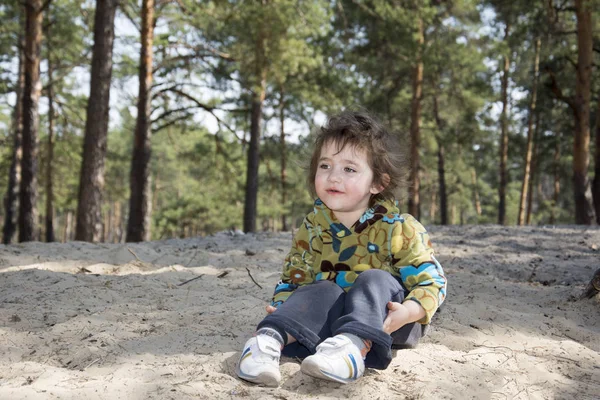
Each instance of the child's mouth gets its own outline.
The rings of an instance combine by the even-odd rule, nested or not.
[[[343,192],[333,189],[328,189],[327,192],[331,194],[340,194]]]

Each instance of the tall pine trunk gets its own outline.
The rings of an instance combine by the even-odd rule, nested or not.
[[[48,131],[47,148],[46,173],[46,188],[45,235],[46,242],[55,242],[54,227],[54,214],[53,199],[54,195],[53,190],[53,166],[54,144],[54,118],[55,120],[54,105],[53,78],[53,63],[51,55],[52,50],[50,41],[48,41],[47,47],[48,79],[49,83],[47,88],[48,108]],[[47,27],[47,36],[50,37],[50,26]]]
[[[525,158],[524,174],[522,184],[519,210],[517,223],[521,227],[525,222],[527,197],[529,186],[529,181],[531,177],[531,165],[533,149],[534,126],[533,125],[536,107],[537,93],[537,87],[539,76],[539,61],[540,55],[541,39],[537,37],[535,44],[534,69],[534,77],[529,109],[527,142]]]
[[[600,226],[600,97],[597,102],[596,124],[595,151],[595,173],[594,177],[592,190],[596,216],[596,221]]]
[[[282,228],[283,232],[289,229],[286,212],[287,208],[286,206],[287,202],[287,171],[286,167],[287,161],[287,150],[284,125],[285,117],[285,111],[284,90],[282,85],[280,96],[280,133],[281,169],[280,175],[281,183],[281,189],[282,213],[281,218]]]
[[[420,189],[419,170],[420,163],[419,154],[420,141],[421,105],[423,85],[423,80],[424,68],[422,56],[424,41],[424,23],[420,16],[417,22],[417,44],[418,48],[416,58],[413,74],[411,109],[411,124],[410,128],[411,140],[411,161],[410,184],[410,191],[408,205],[409,213],[418,219],[420,216],[420,202],[419,193]]]
[[[37,209],[36,205],[37,197],[37,186],[38,142],[39,116],[38,105],[41,89],[39,72],[42,34],[42,23],[43,17],[41,0],[28,0],[25,4],[26,11],[25,50],[25,76],[23,98],[22,165],[21,178],[19,194],[19,214],[18,221],[20,242],[36,240]]]
[[[141,40],[142,44],[140,58],[138,110],[130,177],[130,193],[129,216],[126,238],[126,242],[137,242],[151,240],[151,208],[152,200],[150,176],[151,139],[150,114],[150,91],[152,83],[153,32],[154,22],[154,0],[142,0],[142,23]]]
[[[63,238],[63,242],[65,243],[71,240],[72,232],[72,228],[73,212],[69,209],[64,216],[64,223]]]
[[[25,76],[25,69],[24,50],[25,44],[23,35],[19,36],[19,73],[16,88],[16,100],[13,119],[13,143],[11,164],[9,171],[7,192],[4,200],[5,212],[5,217],[3,229],[3,243],[8,244],[12,241],[17,225],[19,189],[21,177],[22,141],[23,96]]]
[[[540,119],[541,113],[536,111],[535,121],[534,136],[533,140],[534,144],[531,163],[530,176],[528,187],[527,206],[527,210],[526,215],[525,224],[530,225],[531,223],[531,216],[533,212],[533,189],[535,180],[539,181],[539,171],[538,173],[539,165],[539,145]]]
[[[478,184],[478,183],[476,171],[473,167],[473,169],[471,169],[471,179],[473,194],[473,199],[476,212],[479,218],[482,214],[482,209],[480,200]]]
[[[558,208],[558,202],[560,194],[561,187],[560,186],[560,175],[561,141],[560,132],[557,132],[556,138],[555,149],[553,159],[553,201],[551,215],[550,224],[554,224],[556,219],[556,211]]]
[[[575,209],[575,223],[589,225],[594,223],[595,219],[590,182],[588,176],[590,133],[589,121],[590,117],[591,79],[593,60],[592,10],[590,2],[583,0],[575,0],[575,5],[577,17],[578,64],[576,80],[575,107],[575,126],[573,150],[573,174]]]
[[[78,199],[76,230],[75,240],[93,242],[99,241],[102,230],[102,221],[101,212],[104,183],[104,174],[109,114],[109,102],[112,71],[112,60],[114,33],[114,19],[118,0],[97,0],[94,30],[94,42],[92,58],[90,96],[88,100],[85,133]]]
[[[443,122],[439,114],[439,107],[437,93],[434,94],[433,103],[434,116],[438,130],[438,136],[436,137],[438,146],[438,177],[439,187],[440,205],[441,225],[448,225],[448,217],[447,192],[445,176],[445,159],[444,146],[441,139],[441,135],[443,134]]]
[[[266,92],[266,80],[267,72],[265,60],[265,38],[261,35],[257,38],[256,53],[255,78],[258,82],[253,89],[251,109],[250,142],[248,147],[247,166],[247,171],[243,226],[244,232],[256,232],[256,227],[257,205],[258,183],[258,171],[260,155],[260,144],[261,130],[262,110]]]
[[[501,127],[501,136],[499,154],[500,163],[499,172],[499,179],[498,192],[499,196],[498,217],[498,224],[506,225],[506,193],[508,182],[507,162],[508,156],[508,89],[509,75],[510,59],[508,54],[503,57],[503,71],[501,89],[502,112],[500,117]],[[504,40],[507,42],[510,34],[510,24],[506,24]]]

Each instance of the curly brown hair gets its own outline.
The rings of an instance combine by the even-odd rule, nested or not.
[[[334,143],[340,152],[348,145],[366,152],[369,166],[373,170],[374,184],[385,187],[383,191],[373,196],[371,200],[378,198],[393,200],[401,196],[400,192],[407,188],[407,182],[410,166],[410,162],[408,156],[409,142],[406,135],[393,134],[375,117],[367,112],[347,110],[330,117],[324,126],[317,131],[312,155],[309,167],[309,173],[307,181],[311,195],[316,198],[315,178],[322,149],[326,143]]]

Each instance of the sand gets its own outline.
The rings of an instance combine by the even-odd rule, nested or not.
[[[139,244],[35,243],[0,246],[0,399],[464,399],[600,399],[600,298],[582,300],[578,297],[600,263],[600,228],[562,227],[430,226],[433,242],[449,280],[448,297],[430,332],[415,350],[399,350],[386,371],[368,370],[360,381],[346,386],[304,376],[296,359],[282,359],[283,382],[279,388],[258,387],[238,380],[233,371],[242,346],[265,313],[264,308],[279,277],[281,264],[291,242],[291,232],[232,236],[224,232],[204,238],[180,239]]]

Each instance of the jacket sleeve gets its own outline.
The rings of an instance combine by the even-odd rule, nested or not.
[[[408,214],[403,214],[392,230],[391,239],[392,267],[399,275],[404,285],[409,292],[404,301],[415,301],[421,305],[426,313],[425,317],[417,322],[423,324],[428,324],[435,313],[444,300],[446,295],[447,281],[442,267],[434,256],[434,251],[427,231],[415,218]]]
[[[291,294],[299,287],[311,283],[315,281],[315,274],[313,268],[316,254],[321,252],[321,240],[312,223],[312,219],[313,213],[310,213],[304,220],[298,231],[294,236],[292,246],[285,259],[281,279],[276,285],[271,305],[277,307],[288,299]]]

